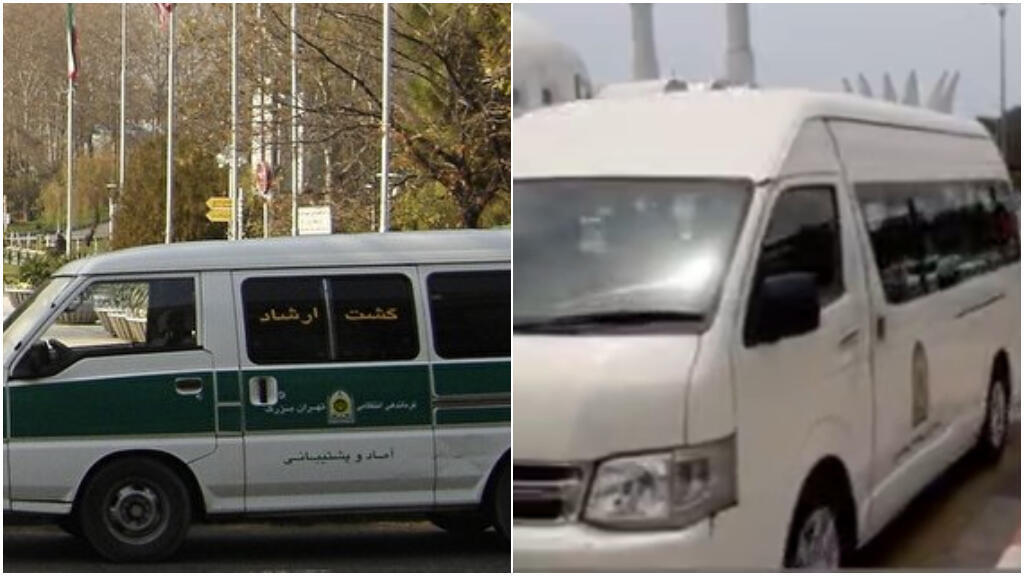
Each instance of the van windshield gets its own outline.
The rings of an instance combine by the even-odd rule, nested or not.
[[[515,181],[514,209],[514,321],[517,332],[591,332],[626,327],[633,330],[684,324],[692,326],[704,323],[710,317],[751,196],[752,184],[738,180],[563,179]]]
[[[5,361],[10,358],[28,334],[43,318],[51,310],[52,306],[73,279],[69,277],[52,277],[39,286],[33,294],[22,304],[13,311],[10,316],[4,319],[3,328],[3,352]]]

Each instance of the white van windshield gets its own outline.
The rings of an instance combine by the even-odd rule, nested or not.
[[[5,361],[10,358],[28,334],[50,311],[54,303],[73,279],[69,277],[54,277],[49,279],[40,286],[29,299],[13,311],[10,316],[4,319],[3,328],[3,351]]]
[[[704,323],[710,316],[751,196],[752,185],[739,181],[623,179],[568,179],[515,181],[514,222],[514,302],[515,328],[520,331],[570,330],[579,332],[618,326],[646,327],[668,323]]]

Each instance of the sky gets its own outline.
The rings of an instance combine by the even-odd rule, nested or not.
[[[917,70],[921,98],[925,101],[944,70],[961,72],[954,113],[969,116],[997,116],[999,105],[999,19],[995,7],[985,4],[751,4],[750,23],[757,83],[763,87],[797,86],[820,90],[842,90],[842,78],[847,76],[856,87],[856,75],[863,72],[876,95],[881,93],[883,73],[889,72],[899,94],[911,69]],[[525,13],[580,53],[596,85],[630,79],[630,12],[627,4],[515,4],[515,14]],[[654,6],[655,36],[662,76],[704,80],[724,75],[725,7],[721,4],[658,4]],[[1018,106],[1021,99],[1021,6],[1009,4],[1006,16],[1006,108]]]

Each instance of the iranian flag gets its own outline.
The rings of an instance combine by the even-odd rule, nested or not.
[[[168,20],[172,12],[175,5],[174,3],[153,3],[154,8],[156,11],[161,27],[166,26]]]
[[[78,54],[77,56],[78,42],[77,31],[75,27],[74,12],[74,8],[73,4],[67,4],[66,19],[68,71],[68,77],[72,82],[76,81],[78,74]]]

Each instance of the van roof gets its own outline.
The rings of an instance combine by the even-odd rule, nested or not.
[[[74,261],[59,270],[56,275],[101,275],[133,273],[255,269],[302,267],[398,265],[437,263],[509,262],[511,252],[511,233],[506,230],[468,230],[374,233],[244,240],[231,242],[225,240],[175,243],[170,245],[154,245],[122,250]]]
[[[839,119],[953,134],[971,138],[990,138],[979,122],[923,109],[839,93],[822,93],[796,89],[772,90],[733,88],[720,90],[651,92],[569,103],[531,112],[513,121],[516,140],[513,155],[513,170],[515,178],[596,177],[633,177],[747,178],[756,182],[775,176],[793,139],[806,121],[814,119]]]

